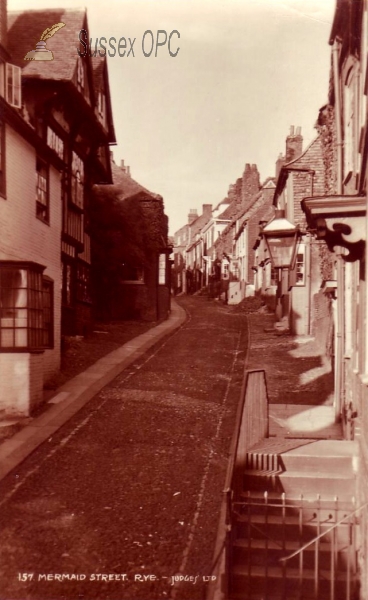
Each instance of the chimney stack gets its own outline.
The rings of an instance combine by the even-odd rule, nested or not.
[[[190,209],[188,216],[188,224],[190,224],[195,220],[196,220],[198,216],[197,209]]]
[[[210,219],[212,215],[212,204],[203,204],[202,207],[202,214],[209,218]]]
[[[260,188],[260,176],[256,164],[252,164],[246,163],[242,178],[242,191],[241,198],[244,208],[246,208],[252,198],[259,192]]]
[[[125,162],[123,158],[122,160],[121,158],[120,165],[121,170],[129,176],[131,176],[130,169],[130,167],[129,166],[125,166]]]
[[[302,153],[303,149],[303,138],[301,134],[301,127],[297,126],[296,132],[294,126],[290,126],[290,135],[286,138],[286,151],[285,162],[288,163],[299,157]]]

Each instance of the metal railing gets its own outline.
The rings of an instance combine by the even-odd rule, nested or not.
[[[231,450],[224,493],[226,494],[226,524],[229,530],[225,540],[225,578],[224,585],[226,595],[229,591],[230,574],[232,559],[232,546],[230,538],[231,519],[233,502],[237,500],[242,490],[243,480],[243,473],[245,469],[247,451],[255,444],[268,436],[269,429],[268,422],[268,398],[265,371],[262,369],[244,371],[240,400],[237,413],[235,427],[235,433]]]
[[[245,593],[251,598],[251,581],[253,570],[250,558],[257,550],[262,552],[262,592],[265,599],[274,597],[275,576],[281,587],[280,596],[286,600],[290,597],[290,583],[293,585],[292,597],[336,600],[343,596],[345,600],[355,600],[357,591],[357,555],[358,547],[356,533],[358,515],[367,508],[368,502],[351,511],[346,500],[342,501],[336,496],[333,501],[324,501],[319,494],[314,499],[310,497],[287,498],[284,492],[277,500],[274,495],[271,502],[266,491],[262,498],[256,499],[248,491],[247,498],[232,503],[232,527],[228,533],[228,541],[230,548],[234,546],[237,526],[242,523],[244,530],[244,542],[242,549],[247,553]],[[287,563],[293,559],[296,564],[288,568]],[[271,535],[270,531],[274,531],[277,524],[277,534]],[[229,585],[227,597],[231,597]],[[355,504],[355,499],[351,498],[351,504]],[[291,552],[293,546],[298,548]]]

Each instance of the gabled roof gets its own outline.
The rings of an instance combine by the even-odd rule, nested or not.
[[[207,214],[201,214],[190,224],[189,225],[191,232],[192,239],[197,233],[201,233],[200,232],[205,225],[211,220],[212,216],[208,216]]]
[[[321,134],[319,134],[307,147],[300,156],[282,166],[279,175],[276,186],[274,197],[274,204],[284,188],[290,171],[313,171],[313,159],[319,157],[322,151],[320,146]]]
[[[13,63],[21,67],[23,74],[29,78],[37,78],[47,80],[72,81],[78,56],[77,51],[77,45],[79,45],[79,32],[87,26],[85,9],[67,9],[52,9],[30,10],[18,12],[8,11],[8,48]],[[44,29],[62,21],[66,25],[47,40],[47,48],[54,53],[54,61],[24,61],[24,57],[29,51],[34,50]]]
[[[98,53],[96,56],[92,56],[91,61],[93,72],[93,80],[95,96],[96,100],[98,98],[98,94],[101,90],[105,93],[107,126],[109,133],[109,144],[116,143],[116,139],[114,127],[110,92],[108,70],[106,57],[101,57]]]
[[[153,199],[158,200],[162,200],[161,196],[157,194],[151,192],[143,186],[136,181],[129,175],[113,162],[111,164],[112,169],[113,183],[116,187],[119,194],[119,198],[122,200],[136,196],[139,194],[144,194],[145,196],[149,196]]]

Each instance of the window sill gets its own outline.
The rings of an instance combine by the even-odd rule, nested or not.
[[[42,218],[41,216],[36,215],[37,220],[41,221],[43,223],[48,226],[50,226],[50,222],[49,219]]]
[[[40,354],[44,352],[45,351],[45,347],[40,348],[20,347],[13,347],[9,348],[0,348],[0,354],[14,354],[23,353],[36,354]]]
[[[143,281],[127,280],[122,280],[121,282],[124,286],[125,284],[129,285],[145,285],[145,282]]]

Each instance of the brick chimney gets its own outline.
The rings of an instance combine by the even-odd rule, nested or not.
[[[260,175],[256,166],[258,165],[246,163],[242,178],[242,191],[241,198],[245,209],[252,198],[259,192],[260,188]]]
[[[303,138],[301,134],[301,127],[296,127],[296,131],[293,125],[290,128],[290,133],[286,139],[286,151],[285,162],[288,163],[297,158],[302,154],[303,146]]]
[[[7,49],[7,0],[0,0],[0,44],[3,48]]]
[[[197,209],[190,209],[188,216],[188,224],[191,224],[198,216]]]
[[[206,216],[209,220],[211,218],[212,214],[212,204],[203,204],[202,207],[202,214]]]
[[[121,159],[120,167],[122,171],[126,173],[129,177],[130,175],[131,177],[130,166],[126,166],[125,163],[124,159]]]
[[[279,175],[282,167],[285,163],[285,156],[281,153],[280,153],[276,161],[276,177],[277,179]]]

